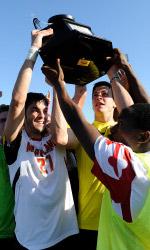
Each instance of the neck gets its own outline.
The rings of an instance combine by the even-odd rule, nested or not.
[[[29,128],[25,127],[25,130],[27,134],[31,139],[36,140],[41,140],[42,138],[42,134],[40,132],[34,131],[31,132]]]
[[[104,114],[106,113],[98,113],[96,114],[95,115],[95,120],[101,122],[105,123],[108,122],[114,122],[113,114],[108,113]]]
[[[144,144],[145,143],[141,144],[138,148],[136,152],[139,153],[145,153],[150,151],[150,143],[146,143]]]

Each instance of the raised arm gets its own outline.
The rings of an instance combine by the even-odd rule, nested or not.
[[[129,93],[126,89],[121,83],[126,83],[126,77],[125,72],[120,70],[117,77],[112,78],[111,82],[113,95],[116,106],[119,113],[125,108],[130,106],[134,103]]]
[[[87,94],[87,90],[86,85],[83,86],[75,85],[75,93],[72,99],[78,106],[79,107],[82,109],[84,105],[86,98]]]
[[[91,125],[87,122],[83,115],[81,110],[68,95],[67,91],[66,91],[64,83],[62,77],[61,79],[61,74],[62,70],[58,59],[57,63],[57,67],[56,70],[52,69],[47,66],[42,66],[42,71],[49,80],[53,85],[57,93],[60,105],[64,115],[69,125],[70,125],[76,136],[92,160],[94,160],[94,145],[96,138],[100,135],[98,131]]]
[[[67,124],[62,112],[59,105],[57,94],[54,88],[53,91],[53,102],[52,106],[51,121],[51,129],[52,139],[55,144],[60,145],[66,145],[68,140],[67,129]]]
[[[65,148],[70,149],[75,149],[78,145],[79,143],[76,137],[73,132],[69,127],[63,114],[60,107],[56,91],[55,92],[55,88],[53,88],[53,100],[51,116],[51,121],[50,130],[52,135],[52,139],[55,144],[61,146],[65,146]],[[65,86],[64,78],[62,70],[61,69],[61,74],[60,72],[62,84],[64,84]],[[47,78],[46,82],[51,86],[51,80],[50,82]]]
[[[112,60],[113,65],[107,73],[110,80],[113,78],[118,70],[119,69],[123,69],[126,75],[126,82],[124,78],[124,80],[122,83],[125,88],[127,88],[128,91],[132,98],[134,103],[150,103],[150,99],[143,86],[139,80],[138,79],[131,66],[128,62],[126,58],[123,53],[121,53],[119,49],[114,49],[114,57]]]
[[[24,109],[28,91],[31,82],[32,74],[35,62],[38,54],[38,50],[41,48],[42,44],[42,38],[49,35],[53,34],[53,29],[48,29],[50,30],[42,30],[44,31],[34,30],[32,32],[32,40],[28,55],[23,64],[20,70],[13,90],[11,102],[4,132],[5,135],[7,140],[11,142],[12,141],[16,138],[19,132],[23,125],[24,121]]]

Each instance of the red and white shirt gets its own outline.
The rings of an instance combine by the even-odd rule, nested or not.
[[[120,215],[126,221],[130,222],[137,217],[142,208],[146,198],[148,191],[150,187],[150,180],[148,177],[147,170],[144,166],[142,162],[132,150],[132,149],[120,143],[114,142],[102,136],[100,136],[96,141],[94,146],[95,154],[95,160],[92,172],[108,189],[110,192],[113,207],[119,216]],[[148,154],[150,155],[150,151],[144,154]]]

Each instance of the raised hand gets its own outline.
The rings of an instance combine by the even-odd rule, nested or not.
[[[46,80],[48,84],[53,86],[55,87],[59,85],[63,85],[65,84],[64,79],[64,74],[60,64],[60,59],[58,59],[56,60],[56,64],[55,68],[51,68],[51,67],[47,65],[43,65],[41,69],[43,73],[46,77],[47,80]]]
[[[31,45],[39,49],[42,47],[42,38],[48,36],[52,36],[53,34],[53,29],[50,28],[46,30],[33,30],[31,34],[32,38],[31,36],[32,43],[31,41]]]
[[[115,48],[114,51],[114,59],[113,57],[114,64],[118,65],[119,67],[124,68],[124,66],[128,65],[129,67],[129,64],[127,60],[127,57],[124,55],[126,54],[124,54],[117,48]]]
[[[111,65],[112,65],[108,71],[107,74],[110,80],[111,80],[119,69],[124,69],[125,71],[127,67],[130,67],[130,65],[127,60],[126,56],[117,48],[115,48],[114,51],[114,56],[111,58],[109,58],[107,59],[111,61]]]
[[[129,91],[129,85],[127,77],[125,71],[123,69],[119,69],[115,74],[113,78],[111,79],[111,83],[114,81],[118,81],[125,89]]]

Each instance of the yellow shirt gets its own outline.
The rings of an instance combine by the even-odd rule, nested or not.
[[[150,187],[146,199],[144,205],[139,214],[133,221],[134,222],[129,223],[123,220],[114,210],[112,206],[112,201],[108,190],[106,190],[103,196],[103,200],[101,210],[99,230],[97,245],[97,250],[150,250],[150,218],[149,214],[150,208]],[[150,161],[150,155],[142,154],[137,154],[139,159],[140,159],[144,166],[147,171],[146,175],[150,180],[150,169],[149,165]]]
[[[79,186],[78,207],[78,218],[79,228],[81,229],[94,230],[98,230],[99,218],[100,211],[102,198],[105,188],[103,184],[91,173],[91,170],[93,166],[93,163],[84,150],[80,145],[76,150],[77,164],[79,180]],[[93,125],[103,134],[107,137],[110,132],[110,126],[114,125],[114,123],[112,122],[103,123],[96,121],[94,121]]]

